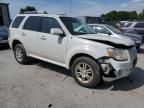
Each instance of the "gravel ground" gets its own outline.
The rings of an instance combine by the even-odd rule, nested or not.
[[[94,89],[83,88],[76,83],[71,76],[70,72],[61,67],[40,61],[34,60],[31,64],[27,65],[21,65],[16,62],[13,56],[13,52],[9,49],[0,47],[0,108],[144,108],[144,45],[141,51],[138,55],[139,60],[136,68],[129,78],[123,79],[110,83],[106,83]]]

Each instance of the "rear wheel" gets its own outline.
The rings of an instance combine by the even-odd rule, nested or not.
[[[18,63],[23,64],[27,64],[28,63],[28,59],[25,48],[24,48],[22,44],[17,44],[16,46],[15,44],[14,51],[14,55]]]
[[[100,66],[92,59],[87,57],[79,57],[81,58],[77,58],[72,65],[72,70],[71,68],[73,75],[73,76],[76,82],[82,86],[91,88],[95,87],[101,82],[102,78],[100,70]]]

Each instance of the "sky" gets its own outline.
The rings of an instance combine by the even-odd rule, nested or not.
[[[122,11],[131,11],[136,10],[137,12],[141,12],[144,7],[144,0],[0,0],[0,3],[9,3],[10,13],[12,18],[19,13],[21,7],[22,8],[23,8],[28,5],[31,6],[33,6],[40,12],[46,11],[51,14],[67,14],[73,16],[87,16],[85,15],[92,16],[99,16],[102,14],[109,12],[113,10]],[[71,6],[71,10],[70,8]]]

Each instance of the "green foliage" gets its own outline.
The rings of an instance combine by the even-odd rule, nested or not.
[[[125,20],[129,21],[140,20],[144,20],[144,10],[139,14],[138,15],[136,11],[127,12],[129,11],[122,11],[116,12],[118,11],[112,11],[106,14],[102,14],[101,17],[103,17],[106,21],[113,22]]]
[[[138,19],[139,20],[144,20],[144,8],[140,14],[139,12]]]
[[[144,20],[144,13],[140,13],[138,17],[138,20]]]
[[[20,10],[20,14],[22,14],[27,11],[36,11],[35,7],[31,6],[26,6],[25,8],[21,8]]]

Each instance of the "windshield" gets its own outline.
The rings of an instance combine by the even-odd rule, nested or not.
[[[70,17],[60,17],[60,18],[68,30],[72,35],[78,35],[91,34],[95,34],[96,32],[90,27],[85,23],[80,20],[76,18]]]
[[[111,26],[107,25],[105,26],[113,32],[117,34],[121,34],[122,32],[115,28]]]

